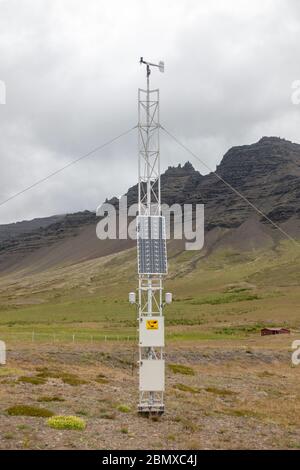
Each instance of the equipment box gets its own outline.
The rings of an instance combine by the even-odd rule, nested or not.
[[[165,368],[165,360],[152,360],[146,359],[148,360],[142,360],[140,364],[140,373],[139,377],[140,387],[140,391],[152,391],[150,392],[160,391],[160,392],[165,390],[165,376],[164,372]]]
[[[141,317],[140,322],[139,335],[139,343],[141,347],[164,347],[164,316],[154,316],[148,317],[144,316],[146,317]]]

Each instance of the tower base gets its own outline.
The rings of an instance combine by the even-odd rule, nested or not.
[[[157,415],[161,416],[164,412],[164,408],[165,410],[164,404],[155,404],[155,403],[151,405],[147,404],[142,404],[138,405],[138,413],[146,416]]]

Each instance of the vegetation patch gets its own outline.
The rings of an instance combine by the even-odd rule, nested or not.
[[[6,410],[9,415],[14,416],[23,416],[42,417],[50,417],[54,415],[54,413],[48,409],[30,406],[24,405],[17,405],[12,407],[11,407]]]
[[[46,383],[46,379],[41,377],[35,376],[20,376],[18,380],[19,382],[28,383],[35,385],[41,385]]]
[[[109,383],[109,381],[105,375],[103,374],[98,374],[96,378],[95,379],[96,382],[101,384],[105,384]]]
[[[116,417],[115,413],[106,411],[102,411],[100,414],[100,418],[103,419],[105,419],[114,420]]]
[[[275,374],[270,372],[266,370],[258,373],[257,372],[257,376],[260,377],[264,378],[267,377],[265,378],[270,377],[274,377],[277,375]]]
[[[11,386],[11,387],[15,386],[16,382],[14,380],[10,379],[2,379],[0,382],[1,384],[5,384]]]
[[[52,428],[56,429],[75,430],[84,430],[86,427],[86,422],[81,418],[74,416],[61,416],[57,415],[59,416],[53,416],[47,420],[47,424]]]
[[[76,413],[82,416],[88,416],[89,414],[90,413],[86,410],[82,409],[77,411],[76,409]]]
[[[38,402],[64,402],[65,400],[65,399],[59,396],[42,396],[37,399]]]
[[[237,393],[233,391],[225,389],[221,389],[216,387],[209,387],[205,388],[205,391],[211,393],[221,396],[229,396],[236,395]]]
[[[123,404],[122,404],[118,406],[117,409],[119,411],[125,413],[129,413],[131,411],[131,407],[127,405]]]
[[[300,443],[291,442],[287,444],[287,447],[293,449],[300,449]]]
[[[191,318],[181,317],[179,318],[175,318],[167,319],[167,325],[172,325],[170,326],[177,325],[189,325],[187,326],[201,325],[205,323],[205,322],[203,319],[199,318]]]
[[[262,415],[254,411],[245,409],[228,409],[226,410],[220,411],[220,413],[232,416],[239,417],[249,417],[258,418]]]
[[[257,300],[261,298],[256,294],[250,293],[246,291],[241,291],[239,292],[228,292],[221,294],[217,294],[195,299],[189,302],[190,304],[195,305],[205,305],[203,304],[216,305],[230,303],[245,301]]]
[[[182,425],[185,431],[187,431],[193,433],[197,431],[198,431],[199,428],[197,424],[195,423],[190,419],[183,417],[179,416],[178,418],[177,416],[177,422],[180,422]]]
[[[195,375],[195,374],[194,370],[190,367],[184,365],[178,364],[169,364],[169,368],[173,373],[187,375],[191,375],[191,376]]]
[[[261,330],[266,325],[259,323],[257,323],[253,325],[241,325],[234,327],[226,327],[216,330],[215,331],[216,334],[221,335],[227,335],[231,336],[232,335],[236,335],[241,333],[246,334],[255,333]]]
[[[6,367],[0,367],[0,377],[8,376],[12,376],[19,375],[23,372],[18,369]]]
[[[37,376],[44,379],[51,378],[61,379],[63,382],[69,385],[75,386],[85,384],[88,382],[80,378],[74,374],[68,373],[61,371],[54,370],[50,370],[47,368],[42,368],[44,369],[40,369],[40,371]]]
[[[87,381],[76,376],[72,374],[65,374],[60,377],[62,381],[66,384],[73,386],[75,386],[82,385],[87,383]]]
[[[30,426],[26,424],[21,424],[17,426],[18,431],[19,430],[24,430],[22,431],[28,430],[28,431],[32,429],[31,426]]]
[[[196,393],[200,393],[200,389],[195,387],[193,387],[180,383],[176,384],[174,386],[175,389],[185,392]]]

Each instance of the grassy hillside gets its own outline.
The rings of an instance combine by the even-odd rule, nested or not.
[[[174,338],[189,339],[237,337],[256,333],[263,325],[283,325],[295,329],[299,328],[300,282],[300,249],[290,242],[282,242],[275,250],[246,252],[241,253],[228,249],[219,250],[208,256],[198,252],[182,252],[170,247],[169,275],[166,281],[166,290],[174,293],[174,303],[166,308],[167,334]],[[0,279],[0,332],[2,337],[28,333],[28,339],[33,333],[55,334],[65,339],[70,338],[72,334],[80,334],[82,338],[93,336],[114,335],[135,337],[136,332],[135,311],[127,302],[128,292],[136,287],[136,257],[135,249],[67,267],[56,268],[32,276],[21,272]]]
[[[201,252],[183,252],[176,246],[169,246],[170,270],[165,288],[174,293],[174,303],[165,309],[167,324],[166,411],[163,417],[146,420],[136,413],[137,393],[136,311],[127,302],[128,292],[136,287],[136,249],[70,266],[52,269],[33,275],[22,271],[0,279],[0,338],[7,341],[8,365],[0,368],[0,449],[202,449],[265,449],[300,448],[299,369],[291,364],[291,343],[298,338],[300,295],[299,277],[300,254],[291,243],[283,242],[274,250],[239,252],[227,249],[219,250],[208,256]],[[82,430],[61,430],[49,427],[47,417],[53,414],[80,418],[84,424]],[[260,328],[265,325],[284,325],[293,328],[292,335],[260,337]]]

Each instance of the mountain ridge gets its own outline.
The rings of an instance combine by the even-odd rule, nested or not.
[[[225,180],[276,223],[284,226],[296,237],[300,236],[300,210],[298,202],[300,194],[300,145],[281,138],[264,136],[254,144],[232,147],[225,154],[216,169],[216,173]],[[70,214],[61,215],[13,224],[0,225],[0,271],[13,270],[38,261],[39,257],[51,258],[50,251],[56,263],[78,262],[129,248],[134,245],[131,241],[108,240],[98,241],[95,233],[97,218],[95,212],[83,211]],[[232,244],[236,238],[235,232],[242,232],[250,247],[266,243],[276,243],[280,234],[259,214],[255,214],[255,210],[212,173],[203,176],[188,160],[184,165],[169,168],[161,175],[162,195],[162,202],[168,204],[205,204],[205,227],[207,244],[216,239],[231,240]],[[138,188],[135,184],[126,193],[129,205],[137,202]],[[118,206],[118,198],[112,198],[108,201]],[[77,253],[72,253],[72,245],[76,247]],[[63,245],[66,252],[61,252]],[[51,266],[50,260],[46,265]],[[245,224],[248,230],[244,231]]]

